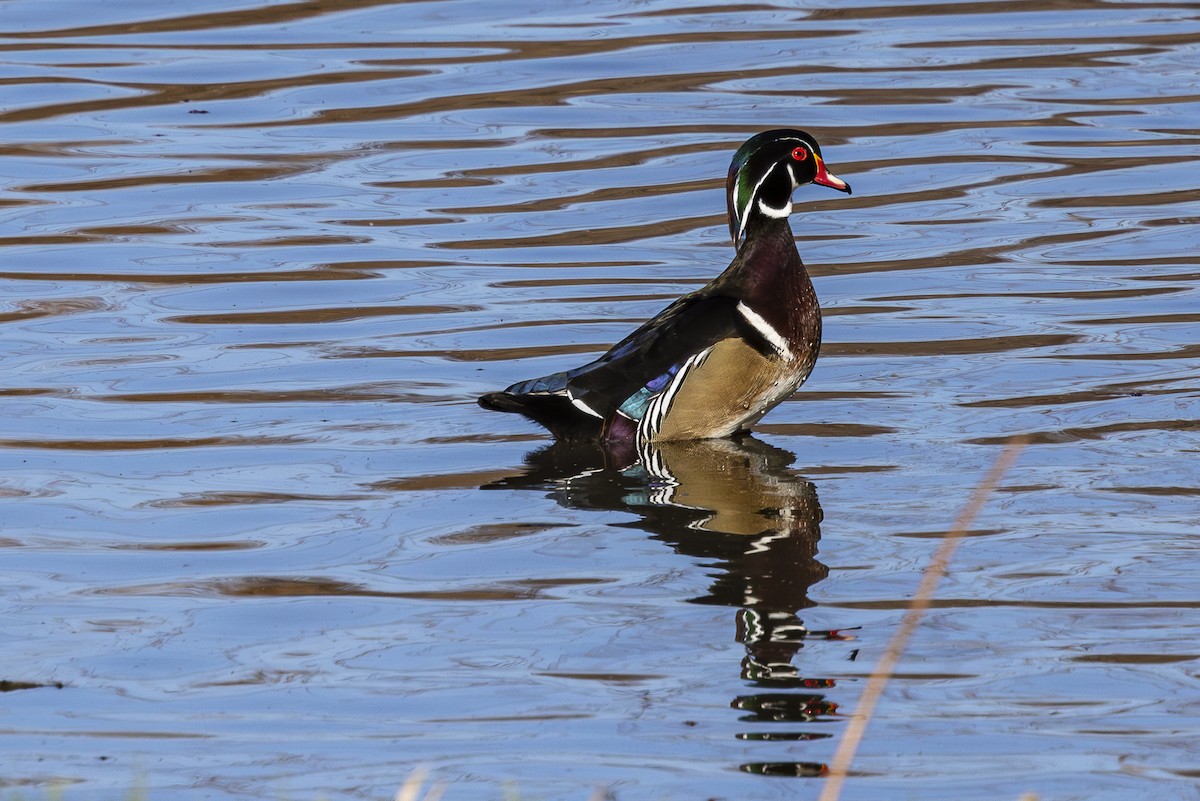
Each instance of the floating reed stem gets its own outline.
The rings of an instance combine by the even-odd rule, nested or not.
[[[851,764],[876,706],[910,639],[930,605],[939,581],[946,573],[952,556],[971,525],[999,483],[1028,443],[1027,436],[1015,436],[1009,439],[990,470],[976,487],[934,554],[900,624],[868,679],[857,710],[851,717],[827,773],[827,780],[817,801],[838,801]]]

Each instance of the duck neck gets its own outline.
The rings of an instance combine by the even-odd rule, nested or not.
[[[747,235],[727,273],[729,280],[726,286],[781,334],[801,343],[820,342],[820,309],[813,285],[797,251],[794,236],[786,218],[777,219],[761,216],[751,222]]]
[[[739,272],[746,286],[757,287],[770,292],[773,286],[783,288],[780,284],[790,284],[794,277],[801,275],[807,280],[802,262],[797,252],[794,236],[786,217],[774,218],[756,214],[749,227],[732,266]]]

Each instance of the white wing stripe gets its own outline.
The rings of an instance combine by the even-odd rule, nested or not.
[[[639,435],[642,440],[648,441],[658,432],[670,408],[676,394],[682,386],[687,375],[696,366],[704,361],[711,351],[711,347],[690,357],[681,367],[665,390],[651,401],[639,426]]]
[[[572,405],[584,412],[599,419],[603,419],[603,416],[597,412],[580,399],[573,397],[568,390],[567,395]]]

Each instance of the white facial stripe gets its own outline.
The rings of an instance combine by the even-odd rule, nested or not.
[[[736,308],[758,333],[760,333],[781,356],[790,356],[791,349],[786,339],[768,323],[766,319],[750,308],[740,300]]]
[[[778,165],[776,162],[767,170],[754,187],[751,194],[742,210],[738,235],[739,241],[743,234],[748,223],[749,212],[751,203],[757,198],[759,190],[766,180]]]
[[[793,191],[799,187],[799,183],[796,177],[792,162],[787,162],[787,170],[791,179],[792,183],[792,187]]]

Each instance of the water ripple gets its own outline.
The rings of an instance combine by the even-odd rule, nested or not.
[[[843,717],[911,595],[916,573],[995,450],[1014,432],[1034,442],[964,547],[852,779],[862,796],[967,799],[1082,796],[1099,801],[1180,797],[1194,756],[1177,729],[1193,680],[1196,459],[1197,257],[1200,27],[1193,2],[1099,0],[699,5],[658,0],[601,0],[583,5],[468,0],[192,0],[183,4],[9,0],[0,23],[5,230],[0,231],[0,328],[4,333],[0,490],[4,519],[5,781],[48,793],[68,782],[97,797],[123,798],[143,779],[148,796],[173,798],[388,797],[418,761],[448,783],[448,797],[582,798],[595,785],[623,795],[789,798],[830,760]],[[722,188],[730,154],[752,132],[786,125],[813,131],[853,198],[799,189],[793,227],[826,312],[822,356],[807,387],[768,415],[750,440],[663,451],[656,474],[619,457],[552,448],[533,425],[478,410],[473,398],[518,379],[575,366],[722,269],[732,257]]]

